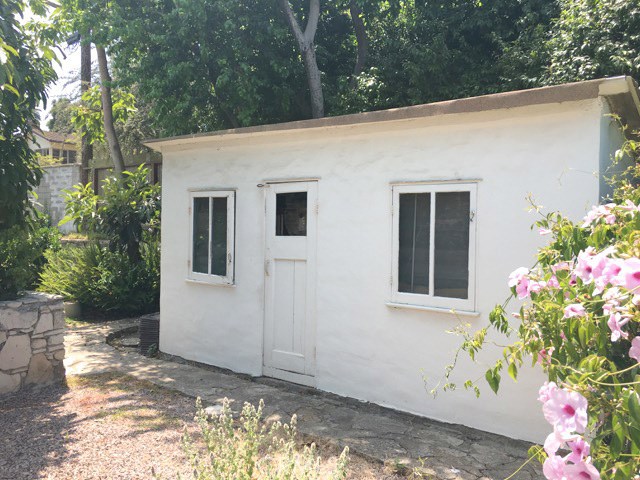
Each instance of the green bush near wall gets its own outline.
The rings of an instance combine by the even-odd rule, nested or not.
[[[37,218],[30,218],[26,225],[15,225],[6,229],[0,229],[0,301],[15,299],[20,292],[35,287],[39,274],[45,262],[44,252],[48,248],[54,250],[59,247],[59,239],[60,235],[57,229],[48,226],[48,219],[42,216]]]
[[[62,295],[68,300],[77,301],[82,307],[123,315],[134,315],[158,311],[159,307],[159,247],[157,243],[144,244],[142,260],[136,263],[131,262],[125,253],[116,251],[94,244],[84,247],[66,246],[58,250],[50,250],[45,253],[47,263],[40,276],[39,290]]]

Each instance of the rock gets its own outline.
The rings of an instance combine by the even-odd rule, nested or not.
[[[49,361],[43,353],[33,355],[30,362],[25,384],[44,383],[52,381],[54,377],[54,372],[53,367]]]
[[[26,367],[29,363],[29,359],[31,355],[31,349],[30,340],[28,335],[15,335],[9,337],[0,352],[0,369],[6,370]]]
[[[215,416],[219,416],[222,412],[223,410],[223,406],[219,404],[209,406],[204,409],[206,415],[211,417]]]
[[[2,394],[16,391],[20,388],[21,380],[21,375],[17,374],[11,375],[0,372],[0,394]]]
[[[59,334],[57,335],[53,335],[47,338],[47,341],[50,348],[56,345],[62,345],[64,342],[64,334]]]
[[[35,309],[19,308],[21,309],[0,308],[0,330],[25,329],[23,328],[31,329],[38,319],[38,311]]]
[[[0,349],[2,348],[2,344],[4,344],[7,338],[7,336],[6,332],[2,331],[0,331]]]
[[[40,313],[40,317],[35,328],[34,333],[35,334],[43,333],[53,329],[53,315],[48,310]]]
[[[61,310],[54,311],[53,314],[53,328],[56,329],[64,329],[65,327],[65,314],[63,309],[59,309]]]
[[[57,351],[53,354],[54,359],[58,360],[59,361],[63,360],[65,355],[65,351],[66,350],[62,349]]]
[[[34,350],[46,349],[47,343],[47,341],[43,338],[39,338],[37,339],[32,339],[31,342],[31,348]]]

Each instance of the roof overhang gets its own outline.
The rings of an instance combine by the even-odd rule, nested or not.
[[[239,137],[281,132],[288,132],[311,129],[368,124],[372,123],[387,122],[445,115],[470,113],[548,104],[579,101],[603,97],[608,103],[612,113],[619,116],[623,123],[634,129],[640,128],[640,103],[637,83],[631,77],[625,76],[615,77],[515,91],[487,95],[392,109],[331,117],[233,129],[156,139],[150,139],[143,142],[147,147],[159,151],[166,147],[203,143],[230,136]]]

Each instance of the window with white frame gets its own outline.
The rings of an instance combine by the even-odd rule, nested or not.
[[[190,197],[191,234],[189,268],[189,279],[216,284],[234,284],[234,245],[235,207],[235,192],[231,190],[221,190],[219,191],[192,191]]]
[[[392,186],[393,200],[393,229],[392,302],[410,305],[473,311],[475,306],[474,264],[475,260],[475,231],[474,224],[476,189],[476,183],[442,183],[438,184],[405,184]]]

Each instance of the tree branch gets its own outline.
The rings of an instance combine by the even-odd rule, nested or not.
[[[320,14],[320,0],[310,0],[308,21],[305,29],[304,36],[305,40],[310,44],[313,42],[317,28],[319,20]]]
[[[355,86],[355,79],[364,69],[368,52],[369,41],[363,19],[362,18],[362,12],[356,1],[357,0],[350,0],[350,14],[354,28],[357,44],[357,57],[353,72],[352,86]]]
[[[302,31],[298,22],[292,10],[290,5],[289,0],[280,0],[281,6],[285,14],[287,20],[296,40],[301,48],[305,40],[305,36]]]

